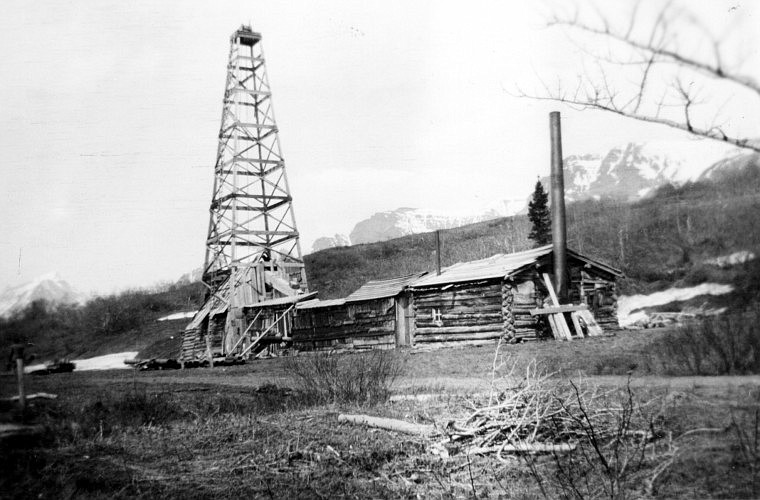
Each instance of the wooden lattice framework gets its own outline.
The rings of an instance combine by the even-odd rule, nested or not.
[[[243,308],[280,297],[299,296],[307,292],[307,283],[297,227],[272,104],[272,94],[267,75],[261,35],[247,26],[241,26],[231,37],[211,203],[202,281],[208,289],[206,303],[188,328],[197,333],[199,342],[205,343],[207,356],[218,353],[229,356],[241,350],[241,338],[257,334],[260,324],[246,320]],[[218,346],[214,345],[209,325],[215,312],[226,315],[224,330]],[[182,357],[196,356],[199,346],[194,342],[184,347]]]
[[[292,202],[272,104],[272,94],[267,75],[261,35],[244,26],[232,34],[227,71],[207,240],[203,280],[212,292],[231,274],[239,269],[263,264],[267,271],[274,272],[289,280],[295,289],[306,290],[306,283],[302,255]],[[267,299],[263,290],[257,290],[258,300]]]

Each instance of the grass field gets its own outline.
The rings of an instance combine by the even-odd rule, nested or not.
[[[488,456],[453,453],[449,456],[431,453],[432,439],[337,422],[338,413],[361,413],[443,426],[485,403],[492,374],[494,348],[482,347],[396,353],[403,373],[391,386],[391,393],[438,395],[424,400],[332,403],[303,390],[285,358],[264,360],[237,367],[157,372],[110,371],[84,372],[28,378],[28,392],[46,391],[60,395],[56,401],[36,401],[25,418],[45,426],[47,432],[36,441],[6,442],[0,460],[0,497],[12,498],[197,498],[245,496],[275,498],[530,498],[567,494],[571,498],[601,496],[600,490],[582,489],[576,493],[537,484],[536,469],[549,481],[561,463],[550,456],[512,457],[505,463]],[[657,360],[647,348],[667,332],[644,331],[566,343],[548,342],[504,347],[500,353],[521,371],[535,358],[558,373],[552,380],[558,385],[579,377],[607,389],[626,389],[627,373],[633,373],[631,389],[664,437],[646,452],[651,454],[623,482],[615,498],[641,498],[645,481],[670,459],[651,492],[657,498],[735,497],[752,498],[760,495],[757,416],[760,400],[760,377],[662,377]],[[713,429],[708,433],[695,433],[680,440],[677,454],[664,451],[670,439],[691,429]],[[2,396],[13,394],[14,378],[8,374],[0,376]],[[2,419],[21,418],[6,402]]]

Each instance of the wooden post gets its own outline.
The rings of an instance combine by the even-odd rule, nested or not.
[[[18,387],[19,405],[22,412],[25,410],[26,404],[26,397],[24,383],[24,365],[23,352],[21,350],[22,356],[16,358],[16,367],[17,371]]]
[[[572,335],[564,316],[560,313],[548,315],[549,319],[550,325],[555,325],[561,338],[562,337],[568,340],[572,340]],[[552,302],[555,307],[559,307],[561,305],[553,287],[552,282],[548,274],[543,273],[543,278]]]
[[[213,355],[211,345],[210,332],[210,328],[207,328],[206,335],[205,333],[206,350],[207,356],[209,363],[209,365],[212,369],[214,366]],[[209,321],[209,325],[210,327],[210,323]]]
[[[440,229],[435,231],[436,255],[436,271],[437,275],[441,275],[441,248],[440,233]]]

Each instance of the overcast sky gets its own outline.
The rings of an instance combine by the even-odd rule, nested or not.
[[[356,222],[376,212],[405,206],[464,211],[503,199],[526,198],[537,176],[548,174],[548,112],[562,110],[565,155],[600,152],[623,143],[687,139],[677,132],[597,113],[574,111],[554,104],[515,97],[517,87],[534,91],[538,76],[548,80],[578,74],[579,50],[561,30],[544,28],[553,4],[527,2],[290,1],[286,2],[116,1],[3,1],[0,38],[0,289],[55,270],[82,292],[106,292],[174,280],[202,264],[230,33],[246,22],[262,33],[270,83],[303,249],[319,236],[349,232]],[[721,1],[695,13],[721,36],[731,35],[743,60],[757,61],[757,3]],[[631,10],[628,2],[618,2],[617,13]],[[736,127],[747,126],[738,113]],[[757,123],[757,113],[745,119]]]

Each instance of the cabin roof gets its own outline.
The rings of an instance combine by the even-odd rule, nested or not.
[[[243,307],[252,308],[261,308],[295,304],[302,301],[308,301],[312,300],[317,296],[317,292],[308,293],[288,296],[275,298],[255,303],[247,304]]]
[[[402,292],[404,288],[427,273],[416,273],[409,275],[382,280],[377,280],[369,281],[348,296],[345,301],[349,303],[393,297]]]
[[[207,316],[213,316],[227,312],[229,306],[230,294],[230,276],[220,285],[215,294],[208,298],[185,329],[191,329],[199,327]],[[288,282],[277,274],[270,271],[265,271],[265,281],[272,286],[274,290],[284,295],[283,299],[290,300],[295,298],[302,301],[304,296],[289,286]],[[261,303],[254,303],[253,285],[249,286],[239,286],[235,295],[235,302],[238,307],[261,307]],[[239,283],[250,284],[255,281],[255,268],[249,268],[241,271],[237,278]],[[282,305],[276,303],[271,305]]]
[[[343,297],[338,299],[332,299],[324,300],[314,299],[302,302],[296,305],[297,310],[313,309],[331,307],[344,305],[346,301]]]
[[[509,254],[499,254],[483,259],[474,261],[457,263],[442,270],[440,275],[433,274],[425,276],[411,284],[412,289],[446,284],[477,281],[509,277],[514,275],[552,254],[552,244],[533,249]],[[568,258],[574,258],[615,276],[622,276],[622,271],[568,249]]]

